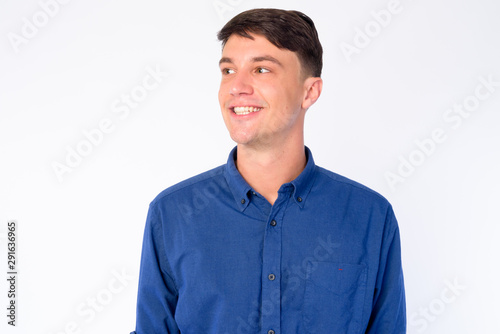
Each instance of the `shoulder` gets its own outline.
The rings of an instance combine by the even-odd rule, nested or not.
[[[155,197],[151,203],[152,207],[156,206],[160,203],[180,197],[184,197],[188,194],[191,193],[197,189],[201,189],[209,184],[216,182],[218,185],[221,181],[226,165],[222,165],[217,167],[189,178],[167,188],[162,191]]]
[[[323,201],[327,201],[329,208],[342,213],[346,217],[351,217],[357,222],[370,222],[371,228],[379,227],[380,231],[385,231],[386,237],[390,237],[398,228],[398,224],[392,206],[386,198],[374,190],[366,186],[341,175],[320,167],[316,166],[316,180],[313,185],[317,190],[317,196],[321,196]]]
[[[354,196],[361,200],[368,200],[372,203],[377,203],[383,206],[390,206],[390,205],[387,199],[379,193],[372,189],[364,185],[346,177],[331,171],[319,166],[316,166],[317,176],[320,179],[316,183],[334,191],[351,196]]]

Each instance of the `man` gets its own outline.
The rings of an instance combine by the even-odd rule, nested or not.
[[[256,9],[241,13],[226,24],[218,35],[223,45],[220,67],[222,75],[219,96],[221,111],[231,137],[237,144],[226,164],[166,189],[151,203],[145,229],[138,295],[136,334],[168,333],[198,334],[261,333],[274,334],[283,333],[375,333],[379,334],[404,333],[406,324],[404,291],[398,226],[390,204],[380,195],[361,185],[315,165],[311,152],[304,144],[303,130],[305,113],[321,95],[322,48],[312,20],[301,12],[270,9]]]

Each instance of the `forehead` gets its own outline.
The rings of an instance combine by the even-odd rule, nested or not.
[[[252,39],[235,34],[232,34],[228,39],[223,49],[222,54],[223,59],[224,59],[247,60],[269,56],[274,57],[284,64],[293,65],[291,64],[299,65],[298,57],[295,52],[285,49],[280,49],[269,41],[265,36],[256,34],[250,34]]]

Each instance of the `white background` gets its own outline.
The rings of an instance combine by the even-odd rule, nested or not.
[[[0,279],[0,333],[127,333],[135,329],[135,307],[143,229],[149,202],[166,186],[224,163],[233,144],[220,117],[217,95],[220,75],[217,64],[221,53],[215,33],[235,14],[253,7],[273,7],[303,10],[315,21],[324,49],[324,93],[306,116],[306,143],[313,152],[317,164],[365,184],[390,199],[400,223],[407,298],[408,326],[411,333],[500,333],[498,276],[500,224],[499,204],[500,82],[500,2],[492,0],[401,0],[382,28],[372,14],[388,8],[389,1],[253,1],[249,0],[133,1],[71,1],[62,5],[45,0],[0,1],[0,198],[1,268],[6,276],[6,227],[8,219],[18,220],[18,291],[17,328],[7,327],[7,281]],[[126,115],[114,112],[123,94],[140,93],[140,87],[150,68],[169,73]],[[69,150],[79,147],[88,154],[58,179],[53,163],[65,164]],[[467,118],[445,121],[448,108],[465,103],[480,102]],[[89,148],[84,133],[96,128],[107,118],[113,127]],[[391,187],[386,173],[397,174],[403,159],[411,159],[417,165]],[[422,153],[415,141],[427,142],[435,129],[442,129],[444,140]],[[497,82],[497,86],[478,88],[484,98],[473,100],[481,77]],[[357,45],[358,52],[348,56],[340,46]],[[367,28],[371,36],[364,46],[359,33]],[[52,3],[52,16],[43,13],[44,3]],[[25,26],[35,23],[35,32]]]

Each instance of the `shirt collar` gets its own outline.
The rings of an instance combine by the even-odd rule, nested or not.
[[[225,170],[225,177],[227,182],[236,202],[237,207],[242,211],[248,206],[249,202],[249,198],[248,194],[251,188],[241,175],[237,169],[235,162],[237,155],[237,147],[234,147],[230,153],[227,162]]]
[[[307,162],[305,168],[297,178],[291,182],[294,187],[293,197],[297,205],[301,208],[303,208],[306,200],[314,183],[314,179],[316,167],[312,154],[309,148],[305,145],[305,151]]]
[[[252,189],[248,183],[244,179],[239,172],[236,166],[235,162],[237,155],[237,147],[234,147],[230,153],[227,162],[224,175],[236,202],[237,207],[244,212],[250,201],[249,193]],[[312,187],[316,168],[312,154],[308,147],[305,146],[305,151],[307,162],[305,168],[297,178],[289,183],[293,186],[293,198],[296,204],[301,208],[303,207]]]

